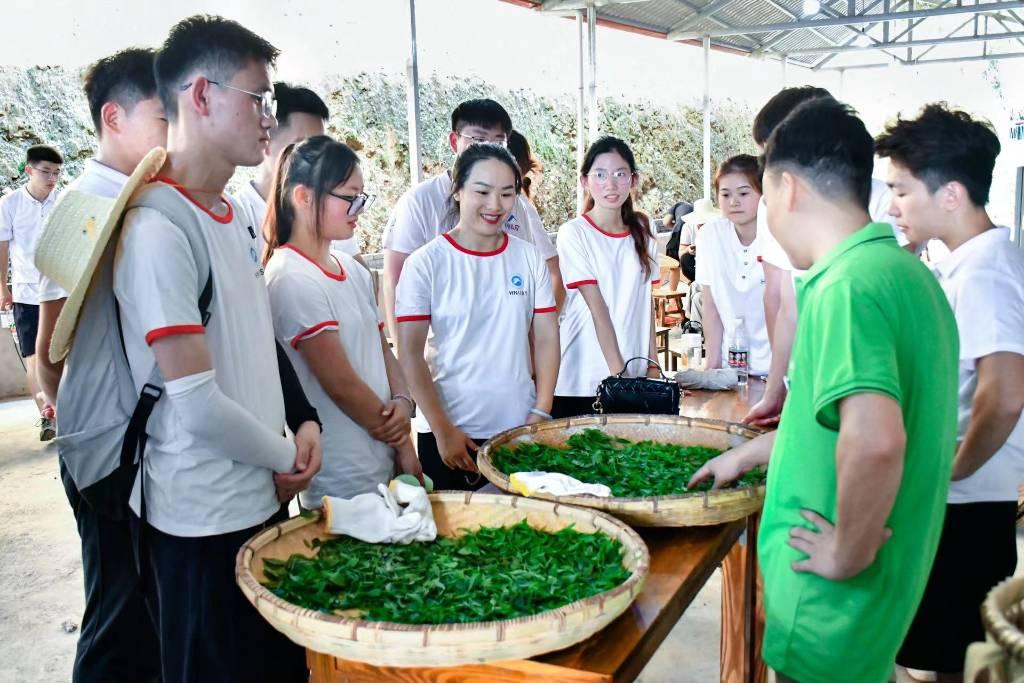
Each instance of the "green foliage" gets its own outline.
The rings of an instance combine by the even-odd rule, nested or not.
[[[545,167],[542,175],[533,182],[534,200],[547,228],[552,231],[575,214],[576,178],[576,104],[571,97],[540,97],[526,89],[508,90],[495,88],[482,80],[437,76],[421,81],[421,144],[423,177],[444,171],[454,161],[448,142],[451,110],[462,100],[488,96],[502,103]],[[380,238],[393,206],[410,184],[405,80],[396,75],[364,74],[334,79],[322,90],[332,113],[327,132],[351,145],[362,157],[367,190],[378,195],[377,202],[360,221],[359,238],[365,253],[380,251]],[[61,185],[79,175],[84,160],[95,153],[96,141],[77,75],[65,69],[41,67],[26,69],[0,67],[0,90],[11,96],[0,99],[0,194],[23,181],[15,170],[29,145],[43,142],[56,145],[68,158]],[[701,112],[693,106],[660,108],[648,102],[625,102],[607,97],[601,101],[600,132],[621,137],[631,145],[640,166],[639,206],[657,217],[680,199],[694,200],[702,194]],[[733,154],[754,151],[749,131],[752,112],[727,100],[715,103],[712,124],[712,164]],[[253,169],[240,168],[227,189],[233,191],[254,174]]]
[[[296,554],[285,560],[264,559],[265,585],[281,598],[296,605],[327,612],[358,610],[364,620],[412,624],[466,623],[508,619],[537,614],[611,589],[627,580],[630,574],[623,564],[623,548],[620,542],[602,534],[581,534],[570,527],[554,533],[535,530],[524,521],[510,528],[482,528],[456,538],[439,537],[435,542],[405,545],[369,544],[347,537],[312,542],[318,553],[313,559]]]
[[[686,488],[689,480],[704,463],[723,452],[717,449],[701,446],[686,447],[649,441],[635,442],[612,437],[597,429],[588,429],[569,438],[566,449],[533,442],[518,444],[515,449],[500,447],[493,453],[494,466],[507,475],[517,472],[540,471],[566,474],[586,483],[607,484],[615,497],[635,497],[676,495],[710,488],[710,481],[691,489]],[[739,486],[751,486],[763,484],[766,478],[762,471],[753,470],[738,481]]]
[[[488,97],[498,100],[509,112],[516,127],[526,136],[545,169],[533,185],[533,200],[548,229],[552,231],[575,214],[576,188],[576,107],[572,97],[539,97],[527,90],[499,90],[481,80],[435,77],[421,81],[421,148],[423,177],[442,172],[454,161],[448,142],[451,110],[464,99]],[[366,74],[336,81],[327,100],[333,114],[328,131],[354,146],[368,162],[364,168],[367,187],[378,195],[378,202],[360,223],[364,251],[375,252],[392,206],[409,186],[405,82],[384,76]],[[693,106],[680,106],[670,111],[647,102],[624,102],[606,97],[601,103],[600,132],[621,137],[631,145],[640,169],[639,206],[657,218],[677,201],[698,199],[702,194],[702,112]],[[750,134],[752,111],[728,101],[716,104],[712,122],[712,167],[733,154],[756,152]]]

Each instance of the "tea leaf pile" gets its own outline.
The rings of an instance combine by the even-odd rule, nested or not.
[[[705,462],[721,453],[718,449],[702,446],[686,447],[649,441],[635,442],[611,436],[597,429],[588,429],[569,438],[565,449],[533,442],[520,443],[513,449],[504,446],[495,450],[492,455],[494,466],[507,475],[517,472],[541,471],[567,474],[582,482],[608,485],[614,497],[636,497],[674,495],[710,489],[710,480],[689,490],[687,484],[692,476]],[[754,469],[739,480],[736,486],[756,486],[765,482],[765,472]]]
[[[465,623],[507,619],[531,615],[595,595],[622,584],[631,575],[622,563],[623,551],[621,543],[602,534],[586,534],[567,528],[552,534],[534,529],[523,522],[508,528],[483,528],[456,538],[439,537],[435,542],[404,545],[370,544],[347,537],[312,542],[320,550],[313,559],[296,554],[285,560],[264,559],[265,585],[284,600],[303,607],[328,612],[359,610],[361,619],[409,624]]]

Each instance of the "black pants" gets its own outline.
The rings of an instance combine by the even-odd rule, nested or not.
[[[599,413],[592,407],[596,397],[591,396],[578,397],[576,396],[554,396],[553,401],[551,414],[554,419],[586,415],[593,415]]]
[[[117,521],[97,512],[83,499],[62,460],[60,472],[67,496],[75,517],[81,541],[85,596],[85,609],[82,619],[72,678],[74,683],[108,683],[112,681],[128,681],[141,683],[159,680],[159,646],[152,621],[147,610],[134,556],[133,538],[128,518]]]
[[[1013,574],[1017,561],[1016,538],[1016,501],[948,504],[942,534],[922,601],[896,659],[897,664],[905,667],[945,673],[963,672],[967,646],[972,643],[986,640],[979,608],[988,593],[996,584]]]
[[[480,489],[488,483],[487,479],[482,475],[458,469],[452,469],[445,465],[440,456],[436,439],[432,433],[418,433],[417,450],[424,473],[433,480],[435,490],[451,490],[474,491]],[[485,440],[472,439],[479,446],[483,444]],[[474,463],[477,458],[473,455]]]
[[[681,272],[688,282],[693,282],[695,279],[695,255],[687,252],[682,255],[679,259]]]
[[[162,683],[224,683],[228,681],[291,683],[309,680],[304,650],[271,627],[246,599],[234,580],[235,556],[243,543],[265,527],[287,519],[287,508],[283,508],[264,523],[241,531],[211,536],[190,538],[169,535],[149,525],[145,525],[142,564],[147,584],[147,596],[160,638]],[[138,532],[140,520],[132,515],[133,524]]]

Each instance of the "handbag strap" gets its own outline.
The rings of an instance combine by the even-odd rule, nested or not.
[[[634,361],[640,359],[647,360],[649,364],[657,367],[663,379],[668,379],[659,363],[655,360],[642,356],[636,356],[626,361],[622,371],[615,376],[621,378],[627,370],[629,364]]]

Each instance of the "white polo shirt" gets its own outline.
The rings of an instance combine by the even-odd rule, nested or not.
[[[958,441],[963,438],[970,423],[972,406],[977,386],[976,360],[998,352],[1008,352],[1024,355],[1024,251],[1009,241],[1010,228],[997,227],[976,236],[957,248],[935,266],[934,271],[952,306],[957,322],[960,340]],[[1018,501],[1018,484],[1024,483],[1024,418],[1018,423],[1001,449],[972,476],[951,483],[948,498],[949,503]]]
[[[41,275],[35,265],[35,253],[44,222],[55,204],[58,194],[56,188],[42,201],[35,200],[25,185],[0,199],[0,241],[9,242],[12,294],[14,302],[22,304],[39,305],[39,280]],[[5,278],[8,264],[0,264],[0,270]]]
[[[762,257],[764,262],[784,270],[791,271],[795,277],[803,275],[806,271],[795,269],[776,238],[767,225],[767,214],[763,197],[759,203],[757,218],[758,235],[761,242]],[[900,246],[905,246],[908,242],[907,238],[896,226],[896,220],[888,212],[891,205],[891,192],[885,182],[877,179],[872,179],[872,187],[868,210],[872,222],[891,224],[895,236]]]
[[[333,254],[341,274],[327,271],[290,245],[276,249],[265,270],[275,332],[290,359],[306,395],[319,414],[322,425],[321,443],[324,463],[308,489],[299,494],[301,504],[308,509],[320,508],[323,495],[346,498],[375,491],[378,484],[387,482],[395,475],[394,452],[388,445],[375,439],[361,426],[344,413],[324,389],[297,347],[302,341],[321,334],[336,335],[353,370],[381,401],[391,400],[391,393],[380,336],[382,324],[376,304],[370,273],[346,254]]]
[[[247,227],[251,227],[257,235],[258,248],[261,258],[265,245],[262,229],[267,209],[267,202],[259,193],[251,180],[244,183],[239,191],[233,198],[239,209],[239,214]],[[345,240],[336,240],[332,242],[331,251],[337,253],[343,253],[353,256],[359,255],[360,251],[357,240],[353,237]]]
[[[82,173],[67,186],[62,196],[69,190],[74,190],[112,199],[117,197],[128,180],[128,176],[94,159],[88,159],[85,163]],[[54,301],[67,298],[68,294],[63,288],[44,274],[40,274],[39,293],[39,302]]]
[[[765,278],[761,255],[761,235],[760,228],[751,244],[745,246],[740,242],[734,225],[727,217],[705,224],[697,234],[696,247],[699,257],[696,261],[696,283],[710,288],[724,329],[722,341],[722,364],[727,367],[728,349],[736,330],[736,318],[743,318],[749,345],[748,370],[751,375],[767,376],[771,361],[771,353],[765,320],[764,305]]]
[[[410,254],[455,226],[458,218],[449,199],[452,189],[452,180],[448,173],[444,172],[422,182],[404,193],[395,206],[384,232],[382,242],[384,248],[401,253]],[[519,194],[512,212],[503,227],[505,232],[534,245],[544,261],[557,255],[536,211],[523,196]]]
[[[489,253],[466,250],[446,233],[408,256],[397,288],[396,319],[399,324],[429,319],[430,329],[424,353],[438,394],[451,422],[472,438],[483,439],[525,423],[537,395],[533,379],[529,335],[535,315],[554,315],[556,310],[548,269],[532,245],[506,236],[500,248]],[[413,423],[419,433],[432,431],[421,410]]]
[[[201,219],[214,287],[208,327],[203,328],[197,304],[205,274],[200,274],[185,234],[156,210],[141,208],[126,212],[114,265],[114,290],[120,309],[125,347],[137,389],[141,390],[156,364],[150,344],[157,339],[175,334],[204,333],[219,389],[274,434],[284,433],[285,414],[270,305],[255,240],[227,196],[223,198],[230,209],[220,218],[191,200],[182,200]],[[232,453],[218,450],[184,430],[171,402],[165,398],[157,403],[147,428],[149,436],[144,470],[148,521],[163,532],[188,538],[234,532],[262,523],[279,509],[271,470],[235,460]],[[139,512],[138,480],[130,503]]]
[[[652,286],[659,283],[656,236],[652,233],[647,247],[651,273],[645,275],[630,234],[616,235],[604,232],[585,215],[571,220],[560,227],[556,244],[562,278],[568,292],[560,327],[561,363],[555,396],[595,396],[598,385],[609,376],[610,370],[599,345],[595,326],[589,308],[577,288],[586,284],[596,284],[607,306],[623,360],[649,356],[652,313]],[[646,376],[648,362],[635,361],[627,367],[626,376]]]

